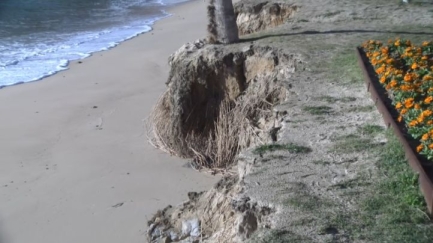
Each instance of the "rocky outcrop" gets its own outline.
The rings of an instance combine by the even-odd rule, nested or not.
[[[269,139],[268,132],[274,127],[272,107],[286,99],[286,90],[282,85],[281,81],[287,78],[294,72],[296,59],[292,56],[275,49],[244,44],[228,46],[206,44],[204,41],[197,41],[183,46],[169,58],[171,69],[167,83],[168,89],[157,105],[151,117],[152,121],[153,142],[156,146],[180,157],[194,158],[198,165],[205,167],[224,167],[233,163],[236,156],[240,151],[255,144],[259,141],[264,142]]]
[[[296,11],[297,11],[298,7],[294,5],[286,3],[264,2],[244,2],[242,1],[235,4],[235,13],[237,17],[236,21],[238,26],[239,34],[242,35],[249,34],[270,28],[278,26],[282,24],[288,19],[292,17]]]
[[[177,207],[169,206],[162,210],[157,212],[153,218],[148,223],[148,230],[147,232],[148,242],[154,243],[165,242],[205,242],[203,243],[220,242],[231,243],[244,242],[254,233],[260,229],[271,227],[270,216],[276,210],[270,206],[260,205],[250,198],[243,195],[242,177],[232,176],[222,178],[210,191],[200,193],[192,192],[188,193],[189,200]],[[238,169],[243,170],[243,165]],[[241,174],[245,175],[245,171]]]

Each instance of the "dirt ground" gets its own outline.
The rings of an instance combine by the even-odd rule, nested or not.
[[[410,221],[402,211],[399,221],[387,213],[366,208],[366,200],[386,191],[376,187],[388,183],[380,164],[385,157],[395,152],[393,137],[386,130],[381,118],[369,96],[363,83],[363,78],[355,56],[355,48],[365,41],[371,39],[384,41],[397,37],[409,39],[415,42],[433,39],[433,1],[413,1],[409,4],[404,4],[400,1],[378,0],[297,0],[285,2],[299,6],[298,10],[291,19],[284,24],[271,29],[243,37],[243,41],[254,41],[254,45],[265,45],[281,48],[287,53],[298,55],[305,65],[301,70],[297,70],[286,83],[290,93],[288,101],[275,109],[287,113],[282,123],[283,128],[279,134],[279,144],[292,144],[311,148],[311,153],[293,153],[284,150],[263,153],[249,175],[245,177],[245,194],[253,200],[276,209],[272,230],[259,230],[250,242],[432,242],[431,226],[427,224],[428,218],[422,210],[414,206],[408,215],[419,215],[424,221]],[[402,204],[396,200],[388,205]],[[380,216],[384,221],[374,219]],[[379,201],[391,198],[383,197]],[[419,190],[415,185],[412,190]]]
[[[433,1],[412,1],[409,5],[396,0],[288,0],[283,3],[297,5],[296,13],[281,25],[241,37],[241,44],[276,48],[300,61],[295,70],[283,82],[288,91],[288,100],[275,108],[282,117],[277,143],[253,148],[241,153],[240,158],[250,158],[243,160],[240,187],[235,198],[247,198],[250,204],[259,209],[267,208],[269,213],[257,227],[247,241],[254,242],[433,242],[433,228],[428,217],[416,183],[417,178],[407,165],[402,151],[391,132],[387,130],[364,85],[362,75],[356,59],[355,48],[370,39],[386,41],[397,37],[411,40],[416,43],[426,40],[433,40]],[[259,5],[264,1],[241,1],[252,6]]]

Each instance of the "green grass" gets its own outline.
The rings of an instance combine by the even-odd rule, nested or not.
[[[322,15],[322,16],[327,17],[331,17],[337,15],[343,11],[336,11],[334,12],[328,12]]]
[[[368,136],[375,136],[383,132],[384,130],[385,129],[381,126],[377,125],[373,125],[367,124],[367,125],[360,127],[357,129],[360,134]]]
[[[313,115],[322,115],[331,114],[332,112],[332,108],[328,106],[306,106],[302,108],[304,109],[303,110]]]
[[[329,96],[322,96],[317,99],[324,101],[325,101],[329,103],[334,103],[340,101],[345,103],[350,102],[356,101],[356,98],[354,97],[343,97],[341,98]]]
[[[374,143],[372,139],[370,138],[362,138],[358,136],[353,134],[349,134],[344,136],[335,138],[336,139],[330,139],[336,142],[333,144],[332,151],[338,153],[351,153],[360,152],[368,150],[373,150],[377,149],[378,145],[378,144]]]
[[[282,203],[289,205],[301,210],[309,212],[322,211],[323,209],[331,207],[335,205],[331,200],[327,200],[321,197],[316,196],[304,191],[305,192],[297,192],[296,194],[292,195]]]
[[[371,112],[373,111],[375,107],[371,105],[367,105],[369,106],[355,106],[348,109],[347,108],[347,112]]]
[[[406,160],[401,146],[391,131],[387,131],[386,135],[388,139],[388,143],[381,148],[380,153],[377,153],[378,159],[377,163],[379,178],[374,180],[374,183],[366,187],[364,183],[370,183],[368,178],[362,178],[338,184],[336,188],[350,191],[351,187],[357,188],[360,187],[366,188],[361,193],[345,194],[359,202],[358,210],[350,212],[339,212],[335,214],[330,214],[327,216],[323,227],[334,227],[339,230],[350,236],[351,241],[355,241],[360,240],[364,242],[380,243],[385,242],[424,243],[429,243],[433,242],[433,225],[426,213],[426,206],[422,195],[419,189],[417,175],[411,169]]]
[[[272,144],[262,145],[256,148],[253,152],[255,154],[264,154],[268,152],[281,151],[286,151],[290,153],[307,153],[312,152],[311,148],[294,144],[293,143],[290,143],[286,144]]]
[[[358,63],[355,51],[351,49],[352,50],[345,50],[338,53],[332,58],[331,58],[328,69],[331,77],[330,78],[336,79],[343,84],[362,84],[362,73]]]
[[[263,232],[265,233],[261,232],[264,230],[260,230],[254,234],[252,236],[247,242],[252,243],[312,243],[313,241],[309,238],[298,235],[290,231],[286,230],[278,230],[273,229]]]

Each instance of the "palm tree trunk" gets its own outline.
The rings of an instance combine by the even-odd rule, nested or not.
[[[215,0],[215,12],[217,24],[217,31],[218,35],[217,40],[220,43],[228,44],[238,42],[239,40],[238,32],[238,28],[236,23],[236,19],[232,2],[232,0]]]

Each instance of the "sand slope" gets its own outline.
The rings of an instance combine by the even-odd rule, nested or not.
[[[44,242],[49,243],[143,242],[146,220],[152,213],[168,204],[176,204],[186,199],[187,191],[208,189],[217,178],[194,171],[183,166],[186,162],[161,153],[147,144],[143,121],[158,97],[165,89],[164,83],[168,73],[167,57],[184,43],[204,36],[206,25],[206,4],[202,1],[193,1],[169,10],[175,15],[157,23],[152,31],[124,43],[109,51],[98,53],[80,63],[73,63],[68,71],[59,73],[42,81],[6,88],[0,91],[0,164],[0,243]]]

